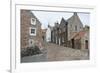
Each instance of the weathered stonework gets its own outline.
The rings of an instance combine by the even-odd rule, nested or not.
[[[25,48],[29,47],[29,41],[31,38],[34,42],[38,44],[42,42],[42,37],[41,24],[40,22],[30,10],[21,10],[20,12],[21,16],[20,21],[21,19],[21,49],[25,49]],[[30,35],[30,28],[32,27],[36,28],[36,35],[34,36]],[[31,18],[35,18],[36,20],[36,24],[34,25],[31,24]]]
[[[53,43],[57,43],[56,44],[68,47],[79,49],[85,49],[87,44],[87,50],[89,47],[89,32],[88,31],[84,31],[84,28],[82,23],[79,17],[75,11],[74,14],[71,16],[73,17],[71,17],[67,20],[66,21],[63,17],[61,20],[60,24],[58,23],[57,22],[53,28],[52,32],[51,36],[52,34],[52,39],[51,39]],[[81,37],[77,39],[76,38],[76,37]],[[85,36],[80,36],[83,35]]]

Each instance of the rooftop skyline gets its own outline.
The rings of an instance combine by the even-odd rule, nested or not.
[[[56,22],[60,23],[61,19],[64,18],[66,20],[72,16],[74,12],[70,13],[72,12],[68,13],[70,12],[57,12],[47,11],[49,12],[45,11],[32,11],[32,12],[39,20],[42,24],[42,29],[44,29],[48,27],[48,23],[50,26],[54,26],[55,21]],[[77,13],[80,19],[83,24],[83,26],[88,25],[89,27],[90,23],[90,14],[88,13]]]

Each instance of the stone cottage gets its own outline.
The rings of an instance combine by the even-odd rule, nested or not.
[[[68,46],[74,48],[75,44],[74,41],[75,40],[71,38],[77,33],[83,30],[83,25],[77,13],[75,11],[73,15],[73,16],[67,20],[68,24]]]
[[[70,38],[74,36],[74,34],[78,33],[79,31],[83,30],[83,26],[82,22],[81,22],[79,17],[75,11],[72,16],[67,20],[66,21],[63,17],[61,20],[60,25],[59,23],[55,23],[57,24],[55,25],[53,30],[52,31],[52,38],[57,39],[53,41],[55,43],[56,41],[56,45],[58,43],[60,45],[67,46],[65,47],[70,47],[74,48],[74,39]]]
[[[85,26],[83,30],[78,33],[73,37],[75,45],[74,48],[80,49],[84,50],[89,49],[89,42],[90,44],[89,35],[89,26]]]
[[[36,17],[30,10],[26,10],[22,9],[20,12],[21,18],[20,17],[21,23],[21,49],[27,49],[25,48],[30,47],[34,45],[34,43],[38,44],[42,42],[42,37],[41,33],[42,35],[41,28],[41,23],[40,22]]]
[[[53,43],[64,46],[78,49],[89,49],[89,26],[87,26],[83,27],[83,25],[77,13],[75,11],[74,14],[67,20],[66,20],[63,18],[62,18],[60,23],[55,23],[55,25],[52,30],[51,33],[51,39]]]
[[[60,43],[59,40],[59,23],[57,21],[51,31],[51,42],[58,44]]]

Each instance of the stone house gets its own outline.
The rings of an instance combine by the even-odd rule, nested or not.
[[[62,45],[67,47],[73,47],[74,48],[74,40],[71,37],[73,37],[75,33],[75,34],[78,33],[79,31],[83,30],[83,25],[82,22],[80,20],[79,16],[77,15],[77,13],[75,12],[73,14],[68,20],[65,20],[64,18],[62,18],[60,24],[59,23],[56,23],[56,25],[54,26],[54,29],[52,30],[52,38],[56,39],[56,40],[54,40],[54,44],[56,42],[56,44]],[[57,41],[57,42],[56,41]]]
[[[27,49],[25,48],[30,47],[34,45],[35,44],[33,43],[38,44],[42,42],[42,38],[41,33],[42,35],[41,28],[41,23],[40,22],[36,17],[30,10],[26,10],[22,9],[20,12],[21,18],[20,17],[21,22],[21,26],[20,24],[21,28],[21,49]]]
[[[59,32],[60,30],[59,35],[60,39],[59,42],[60,40],[60,45],[66,46],[67,48],[68,44],[67,46],[68,40],[68,23],[63,17],[62,19],[59,26]]]
[[[71,17],[67,20],[68,24],[68,46],[74,48],[75,42],[74,44],[74,39],[71,38],[77,33],[83,30],[83,25],[79,17],[75,11],[72,17]]]
[[[57,21],[51,31],[51,42],[58,44],[60,44],[59,39],[60,39],[59,34],[59,23]]]
[[[63,17],[60,24],[57,22],[56,21],[54,28],[53,26],[52,35],[52,40],[53,38],[52,42],[57,44],[60,45],[66,46],[66,43],[68,39],[67,36],[67,23],[64,19]]]
[[[83,30],[77,33],[76,33],[72,39],[74,39],[74,44],[75,42],[74,47],[74,48],[79,49],[80,49],[84,50],[89,49],[89,42],[90,44],[89,37],[89,27],[87,26],[85,26]],[[72,46],[72,48],[73,48],[73,47]]]
[[[52,42],[57,44],[60,45],[73,48],[80,49],[89,49],[89,27],[87,26],[88,27],[83,27],[83,25],[79,17],[75,11],[72,17],[71,17],[67,20],[66,20],[63,18],[62,18],[60,23],[55,23],[55,27],[54,25],[52,32],[51,30]]]

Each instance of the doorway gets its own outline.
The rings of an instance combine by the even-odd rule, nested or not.
[[[75,47],[74,39],[70,40],[72,41],[72,48],[76,48]]]
[[[85,48],[88,49],[88,40],[85,40]]]

